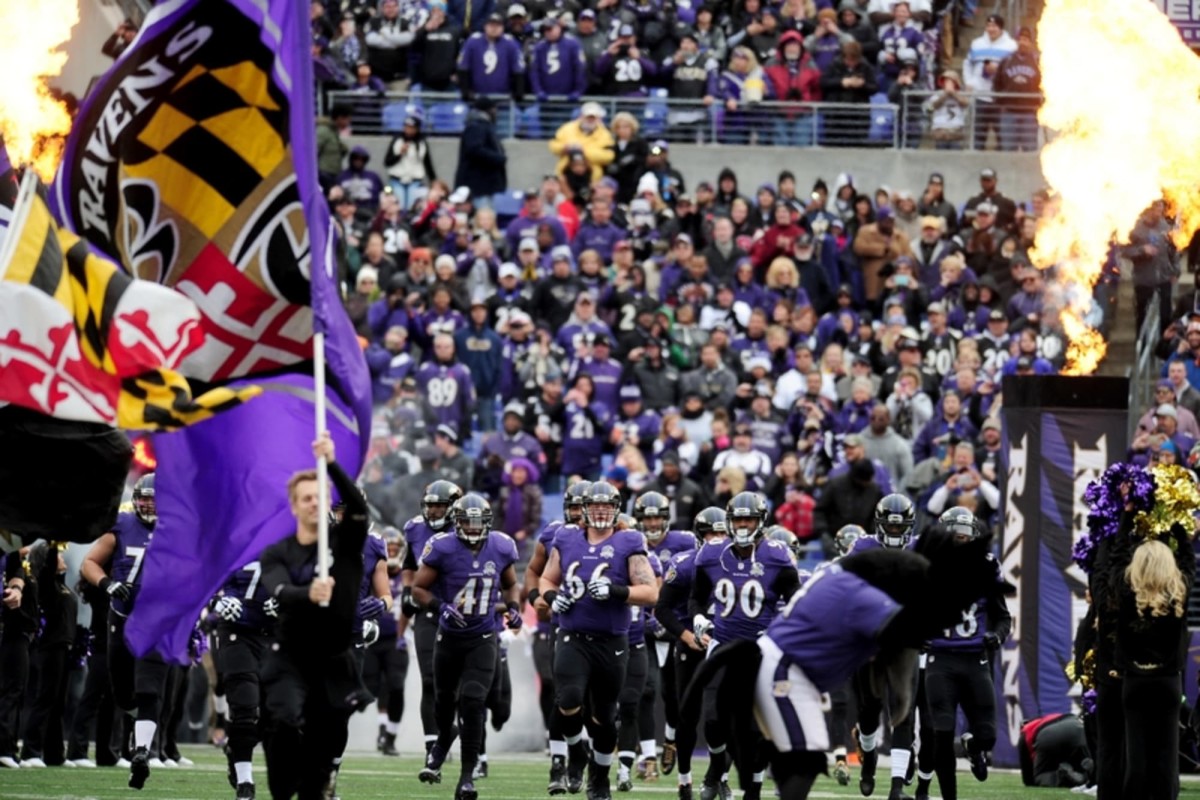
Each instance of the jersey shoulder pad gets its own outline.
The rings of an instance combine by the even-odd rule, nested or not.
[[[717,562],[723,549],[726,544],[725,542],[707,542],[696,552],[695,559],[696,566],[701,566]]]
[[[519,551],[515,540],[507,533],[500,531],[492,531],[491,533],[497,537],[498,545],[499,549],[507,555],[512,556],[516,561],[519,557]]]
[[[795,565],[791,552],[783,543],[773,540],[768,540],[765,553],[770,561],[778,563],[786,562],[788,564]]]
[[[404,523],[403,530],[407,533],[425,522],[423,515],[416,515]]]

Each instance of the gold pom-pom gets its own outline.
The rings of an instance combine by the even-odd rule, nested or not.
[[[1167,536],[1174,525],[1180,525],[1193,539],[1195,535],[1195,513],[1200,510],[1200,492],[1190,471],[1182,466],[1158,464],[1149,469],[1155,478],[1156,488],[1154,506],[1148,511],[1140,512],[1134,521],[1136,531],[1143,537]]]

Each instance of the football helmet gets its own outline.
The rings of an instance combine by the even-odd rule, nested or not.
[[[583,512],[584,502],[592,484],[588,481],[579,481],[567,487],[563,497],[563,510],[565,523],[577,525],[583,521]]]
[[[669,501],[663,494],[651,491],[645,493],[638,497],[634,504],[633,515],[650,544],[655,545],[662,541],[666,534],[669,523],[670,512]]]
[[[728,534],[726,522],[726,512],[718,506],[711,506],[702,510],[696,517],[693,524],[694,530],[698,537],[698,544],[702,544],[712,538],[725,538]]]
[[[600,530],[608,530],[614,528],[622,504],[621,495],[615,487],[603,480],[592,483],[584,499],[583,518],[587,526]]]
[[[880,543],[889,548],[902,548],[909,542],[915,523],[915,509],[911,500],[904,495],[893,493],[882,498],[877,505],[874,513],[875,536]]]
[[[462,489],[452,482],[445,480],[437,480],[427,486],[422,499],[422,514],[427,525],[435,532],[444,530],[449,521],[451,507],[464,496]]]
[[[132,491],[132,501],[136,515],[146,524],[152,527],[156,524],[155,474],[151,472],[144,475],[137,480]]]
[[[616,529],[619,530],[632,530],[637,531],[638,529],[637,520],[631,515],[626,513],[622,513],[617,516]]]
[[[788,548],[791,553],[797,558],[801,556],[800,546],[800,542],[794,533],[782,525],[773,525],[766,528],[764,535],[766,539],[777,541],[781,543]]]
[[[485,540],[490,532],[493,520],[493,513],[487,501],[479,495],[471,493],[459,498],[450,509],[449,517],[458,538],[469,546],[476,546]]]
[[[867,537],[867,533],[862,527],[854,524],[849,524],[841,527],[834,536],[834,544],[839,556],[844,556],[850,553],[858,539]]]
[[[759,494],[752,492],[741,492],[733,497],[728,503],[726,509],[726,525],[736,547],[751,547],[761,535],[768,511],[765,499]]]
[[[954,536],[956,541],[963,543],[979,538],[982,534],[977,518],[969,509],[961,506],[955,506],[943,512],[939,519],[939,523],[943,526]]]

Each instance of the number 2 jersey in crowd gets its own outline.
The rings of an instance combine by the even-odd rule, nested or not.
[[[763,632],[774,618],[783,592],[789,592],[797,587],[798,579],[795,564],[787,547],[773,540],[760,540],[747,558],[739,556],[731,542],[725,541],[705,544],[697,554],[694,567],[696,573],[704,572],[712,586],[711,597],[706,599],[704,605],[711,601],[714,611],[712,619],[716,641],[753,640]]]
[[[518,560],[517,544],[511,537],[498,531],[490,531],[486,540],[478,551],[474,551],[453,533],[441,533],[430,539],[421,555],[421,564],[436,570],[438,574],[431,591],[441,602],[455,604],[467,622],[466,626],[461,628],[443,621],[439,622],[441,633],[456,636],[476,636],[493,634],[497,628],[497,616],[504,610],[501,601],[501,582],[504,571]]]
[[[562,576],[558,591],[569,595],[575,599],[574,606],[557,618],[559,628],[566,631],[605,636],[627,635],[631,623],[631,614],[626,603],[615,600],[596,600],[587,591],[587,583],[603,577],[618,585],[630,585],[629,558],[635,555],[648,555],[643,535],[636,531],[616,531],[599,543],[588,542],[586,531],[579,527],[567,525],[557,531],[553,546],[559,553]]]
[[[153,530],[149,527],[133,512],[120,512],[112,531],[116,540],[110,575],[111,579],[126,584],[131,590],[129,600],[113,597],[110,608],[120,616],[127,617],[132,612],[140,587],[141,574],[145,556],[153,535]]]

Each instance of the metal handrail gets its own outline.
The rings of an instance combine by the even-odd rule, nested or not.
[[[1129,371],[1129,401],[1128,440],[1132,443],[1138,422],[1144,409],[1149,407],[1153,401],[1155,388],[1158,378],[1159,366],[1155,351],[1161,335],[1161,324],[1159,304],[1155,301],[1147,305],[1146,314],[1136,340],[1134,362]]]
[[[638,118],[645,138],[704,144],[741,144],[803,146],[865,146],[898,149],[932,148],[935,144],[924,103],[938,92],[923,89],[910,91],[901,105],[888,102],[861,104],[785,101],[763,101],[729,112],[718,99],[709,104],[696,100],[683,100],[665,96],[659,91],[649,96],[610,97],[594,96],[571,102],[563,98],[517,103],[510,95],[496,96],[498,130],[504,138],[551,139],[559,126],[573,118],[583,102],[597,102],[610,118],[624,110]],[[415,110],[424,115],[427,135],[455,136],[460,133],[470,107],[458,93],[417,91],[364,93],[332,90],[322,97],[323,109],[339,103],[352,108],[352,127],[357,135],[388,135],[398,132],[406,115]],[[975,150],[975,122],[985,102],[988,110],[1000,108],[1007,99],[1029,100],[1029,95],[963,92],[962,97],[967,103],[959,149]],[[1047,133],[1038,126],[1036,137],[1037,147],[1045,141]],[[1025,124],[1038,125],[1035,118]],[[787,128],[780,123],[790,119]]]

